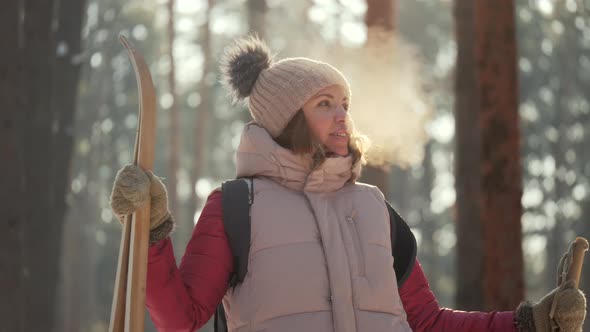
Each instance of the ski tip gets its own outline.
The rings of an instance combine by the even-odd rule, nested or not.
[[[128,49],[130,50],[134,50],[135,48],[132,42],[127,39],[123,34],[119,34],[119,39],[122,44]]]

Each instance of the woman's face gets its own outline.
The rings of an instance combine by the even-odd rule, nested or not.
[[[345,156],[349,154],[350,128],[347,128],[348,110],[348,99],[345,88],[338,85],[332,85],[320,91],[314,96],[309,99],[302,107],[306,121],[315,139],[324,146],[328,153],[332,153],[341,156]]]

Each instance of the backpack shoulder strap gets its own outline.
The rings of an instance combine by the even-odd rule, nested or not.
[[[222,185],[222,201],[223,223],[233,257],[233,271],[229,280],[230,287],[234,287],[243,281],[247,272],[250,243],[251,226],[250,219],[250,207],[253,202],[253,179],[249,177],[225,181]],[[214,320],[214,332],[228,332],[227,321],[223,305],[221,302],[217,307]]]
[[[247,267],[250,245],[250,234],[251,230],[250,217],[250,207],[253,201],[253,182],[252,178],[240,178],[226,181],[222,185],[222,200],[223,220],[224,228],[228,238],[233,257],[234,269],[230,281],[230,286],[235,287],[237,284],[242,282],[247,272]]]
[[[417,245],[416,240],[410,228],[404,220],[394,209],[389,202],[385,201],[389,212],[391,228],[392,255],[394,256],[394,268],[397,280],[398,288],[401,288],[410,275],[415,264],[417,252]]]

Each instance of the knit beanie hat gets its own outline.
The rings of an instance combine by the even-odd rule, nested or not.
[[[253,119],[270,133],[273,138],[279,136],[293,117],[310,98],[326,87],[333,85],[340,85],[346,89],[347,94],[350,98],[350,87],[342,73],[332,66],[326,63],[306,58],[287,58],[275,63],[266,44],[256,37],[249,37],[235,41],[234,45],[226,49],[221,65],[225,83],[230,89],[236,102],[248,98],[248,107]]]

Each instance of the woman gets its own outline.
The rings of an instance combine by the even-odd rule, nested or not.
[[[383,195],[376,187],[356,182],[363,162],[364,140],[353,128],[348,110],[351,94],[347,80],[338,70],[328,64],[304,58],[291,58],[274,63],[266,46],[255,37],[238,41],[225,55],[223,67],[227,82],[237,100],[248,98],[248,107],[255,121],[245,126],[237,153],[237,177],[254,177],[254,200],[251,210],[251,243],[247,276],[235,289],[228,289],[228,280],[233,267],[232,256],[222,221],[221,192],[217,190],[210,195],[198,221],[179,268],[175,262],[169,235],[175,223],[167,208],[166,190],[158,177],[129,165],[118,172],[111,199],[112,208],[119,217],[144,203],[151,190],[152,211],[146,303],[152,319],[160,331],[193,331],[207,322],[223,298],[230,331],[518,331],[541,331],[550,326],[549,311],[554,297],[553,293],[538,304],[522,304],[516,312],[469,313],[440,308],[427,282],[419,263],[415,264],[408,280],[398,289],[392,262],[389,218]],[[582,293],[576,290],[567,297],[578,301]],[[579,315],[570,321],[580,326],[583,319]],[[584,311],[585,303],[576,305],[577,313]]]

